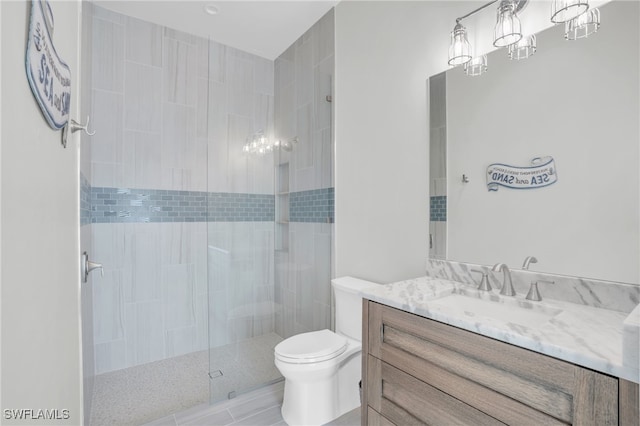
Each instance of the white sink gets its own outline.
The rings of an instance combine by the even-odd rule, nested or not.
[[[547,306],[538,302],[531,302],[488,293],[474,292],[455,293],[427,302],[430,308],[440,309],[462,315],[480,322],[493,319],[507,323],[511,323],[527,327],[538,327],[560,314],[564,310]]]

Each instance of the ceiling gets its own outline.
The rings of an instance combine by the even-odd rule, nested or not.
[[[200,1],[184,0],[180,1],[148,0],[96,0],[95,4],[119,13],[211,39],[223,44],[272,60],[276,58],[336,4],[340,0],[300,0],[274,1],[266,0]],[[206,5],[214,5],[220,11],[215,15],[210,15],[205,12]]]

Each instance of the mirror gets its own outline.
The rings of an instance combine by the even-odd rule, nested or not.
[[[431,257],[489,265],[502,262],[514,269],[521,267],[526,256],[535,256],[539,261],[530,268],[537,271],[638,284],[640,271],[639,150],[639,74],[639,6],[637,2],[613,1],[601,7],[602,24],[598,32],[584,39],[569,42],[564,39],[564,25],[557,25],[538,34],[538,51],[528,59],[517,61],[508,59],[505,48],[488,54],[488,72],[478,77],[467,77],[459,66],[430,79],[431,227]],[[498,163],[518,167],[529,167],[534,158],[548,156],[556,162],[557,182],[549,186],[523,189],[501,188],[490,192],[487,185],[488,165]]]

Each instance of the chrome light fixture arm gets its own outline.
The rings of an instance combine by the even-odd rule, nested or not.
[[[499,1],[504,2],[508,2],[508,0],[493,0],[489,2],[462,16],[457,18],[456,19],[456,23],[459,24],[461,20],[465,19],[496,3]],[[512,2],[514,5],[514,13],[518,13],[525,7],[529,0],[513,0]]]
[[[459,24],[461,20],[465,19],[475,14],[489,6],[493,4],[498,2],[500,0],[493,0],[489,2],[464,15],[460,17],[456,18],[456,23]]]

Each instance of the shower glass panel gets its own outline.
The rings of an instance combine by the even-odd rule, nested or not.
[[[273,119],[274,103],[273,62],[215,42],[209,41],[208,118],[208,229],[207,238],[209,325],[210,400],[215,402],[280,379],[273,360],[273,347],[283,339],[275,333],[274,272],[274,178],[273,155],[247,155],[242,149],[247,139],[261,131],[270,141],[274,138]]]
[[[331,10],[274,61],[261,58],[215,42],[209,41],[208,116],[208,277],[210,400],[214,402],[283,379],[274,364],[274,347],[282,340],[299,333],[332,328],[331,306],[332,250],[334,213],[332,80],[334,72],[334,16]],[[264,134],[268,143],[279,142],[278,146],[262,155],[243,152],[243,146],[257,134]]]
[[[82,91],[95,135],[82,142],[82,158],[84,209],[82,232],[91,234],[82,241],[92,259],[104,264],[104,276],[95,273],[83,288],[93,293],[83,301],[84,331],[93,322],[93,344],[91,348],[95,383],[91,407],[91,424],[142,424],[209,401],[207,273],[207,208],[208,40],[203,38],[119,13],[97,5],[83,4],[83,40],[89,52],[83,56]]]

